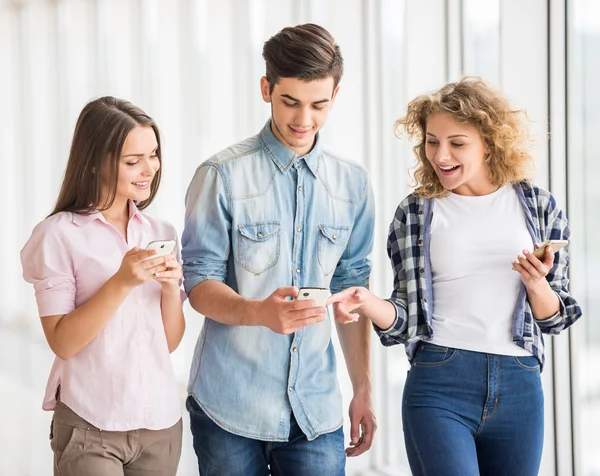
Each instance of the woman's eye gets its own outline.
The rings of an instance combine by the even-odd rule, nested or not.
[[[134,166],[138,164],[138,162],[127,162],[126,165],[130,166]]]
[[[427,141],[427,144],[432,145],[437,145],[439,144],[435,141]]]
[[[452,143],[450,144],[454,147],[461,147],[465,144],[459,143]]]

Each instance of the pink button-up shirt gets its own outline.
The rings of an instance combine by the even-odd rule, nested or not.
[[[96,338],[68,361],[56,357],[51,371],[43,404],[43,410],[54,410],[56,403],[55,394],[60,384],[60,399],[81,417],[101,429],[113,431],[123,431],[145,428],[155,430],[169,428],[181,418],[181,406],[161,314],[161,285],[153,280],[133,289]],[[46,219],[36,226],[21,253],[24,278],[34,286],[40,316],[63,315],[69,313],[89,300],[110,277],[116,273],[126,252],[133,247],[145,248],[150,241],[172,239],[177,240],[177,233],[172,225],[143,214],[131,203],[127,233],[128,241],[98,212],[88,215],[61,212]]]

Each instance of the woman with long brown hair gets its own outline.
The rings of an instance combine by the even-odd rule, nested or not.
[[[55,207],[50,216],[37,225],[21,253],[24,278],[34,286],[39,313],[46,338],[56,357],[49,379],[42,408],[54,411],[51,433],[51,447],[54,453],[54,474],[64,476],[93,475],[176,475],[181,450],[181,406],[169,354],[179,346],[185,328],[180,287],[181,267],[174,253],[158,257],[156,250],[145,250],[150,241],[178,239],[172,225],[142,213],[155,197],[160,183],[162,157],[159,131],[154,121],[139,108],[126,101],[110,97],[103,97],[87,103],[77,121],[63,184]]]

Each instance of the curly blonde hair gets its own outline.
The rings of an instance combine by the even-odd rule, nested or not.
[[[527,115],[525,111],[512,109],[504,96],[493,89],[479,77],[464,77],[457,82],[450,83],[435,92],[417,97],[409,103],[406,115],[395,122],[394,131],[399,138],[404,130],[416,145],[412,147],[418,162],[414,175],[416,188],[415,195],[425,198],[442,197],[451,193],[443,187],[435,171],[426,156],[426,127],[429,117],[433,114],[439,112],[449,113],[456,122],[475,126],[490,151],[485,160],[489,167],[491,184],[499,186],[529,179],[533,163],[529,150],[532,141],[527,122]]]

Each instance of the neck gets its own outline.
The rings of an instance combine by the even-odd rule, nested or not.
[[[129,204],[127,199],[120,199],[116,196],[113,204],[107,209],[101,212],[107,221],[112,222],[127,222],[129,218]]]

